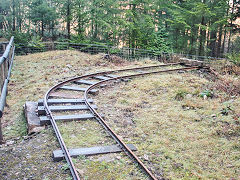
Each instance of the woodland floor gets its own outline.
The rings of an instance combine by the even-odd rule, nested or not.
[[[195,72],[182,73],[160,74],[132,79],[129,83],[123,82],[101,89],[99,95],[92,97],[108,123],[123,139],[127,143],[133,143],[138,149],[136,153],[144,163],[159,179],[163,177],[167,179],[240,179],[240,145],[239,140],[240,130],[239,126],[240,106],[240,98],[236,96],[230,96],[216,88],[216,84],[209,79],[206,79],[204,74],[194,71]],[[146,60],[138,62],[117,61],[109,62],[103,59],[101,55],[91,55],[73,51],[55,51],[16,57],[12,74],[7,101],[8,106],[2,119],[4,136],[8,144],[0,147],[0,179],[71,179],[65,162],[52,162],[52,150],[60,149],[58,143],[50,126],[42,132],[31,137],[27,136],[26,123],[23,112],[23,106],[26,101],[36,101],[44,96],[46,92],[50,87],[64,79],[91,72],[135,66],[155,64],[158,62]],[[85,179],[120,179],[147,179],[124,153],[76,158],[74,162],[81,176]],[[109,137],[98,123],[92,120],[82,122],[58,123],[59,127],[67,146],[72,148],[114,144],[113,140]],[[234,79],[239,79],[239,76],[230,76]]]

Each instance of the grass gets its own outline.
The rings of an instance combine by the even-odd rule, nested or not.
[[[92,72],[107,70],[112,69],[117,69],[122,68],[126,65],[130,67],[150,63],[150,61],[134,62],[129,62],[125,61],[122,63],[112,63],[104,60],[102,55],[91,55],[72,50],[65,50],[63,51],[52,51],[41,53],[32,54],[24,56],[16,56],[11,77],[11,80],[8,87],[7,106],[4,110],[4,115],[2,119],[4,137],[6,140],[9,139],[27,134],[27,129],[24,116],[23,118],[23,106],[26,101],[36,101],[41,98],[43,98],[45,94],[49,88],[57,83],[69,78]],[[152,62],[152,64],[156,64],[156,62]]]
[[[21,178],[30,177],[35,174],[34,178],[39,179],[71,179],[69,176],[70,173],[64,165],[62,166],[63,162],[53,163],[51,155],[52,151],[60,148],[52,131],[47,130],[47,133],[43,132],[25,143],[24,138],[27,134],[27,126],[23,111],[23,106],[26,101],[36,101],[42,98],[49,88],[57,83],[69,78],[92,72],[124,68],[125,66],[130,67],[135,67],[140,65],[153,64],[159,64],[159,63],[146,60],[139,62],[130,62],[126,61],[118,62],[109,62],[103,59],[101,55],[90,55],[76,51],[68,50],[66,51],[56,51],[32,54],[24,56],[16,56],[10,82],[8,88],[7,105],[4,110],[4,115],[2,119],[3,127],[4,139],[8,141],[13,139],[17,146],[26,150],[25,153],[30,154],[33,158],[28,158],[21,154],[17,155],[10,153],[10,155],[1,152],[1,161],[4,165],[4,169],[0,175],[1,178],[16,179],[17,176]],[[86,177],[86,179],[93,179],[97,175],[103,177],[117,177],[121,179],[136,177],[135,179],[140,176],[145,177],[140,172],[125,155],[116,154],[115,160],[110,162],[98,161],[98,157],[86,157],[86,160],[78,159],[75,162],[79,171],[87,167],[88,174],[83,173],[81,177]],[[97,122],[90,120],[82,122],[72,122],[67,124],[59,123],[60,130],[63,134],[64,139],[67,145],[74,148],[81,147],[90,147],[100,145],[114,144],[113,140],[107,135]],[[44,136],[44,142],[38,138]],[[102,175],[99,170],[105,169]],[[21,167],[19,168],[13,168],[12,165]],[[28,160],[22,162],[19,158]],[[44,171],[39,171],[37,167],[39,167]],[[123,158],[127,161],[118,161]],[[125,169],[126,166],[130,168]],[[6,176],[2,174],[8,174]]]
[[[147,76],[134,79],[127,83],[122,83],[106,89],[99,96],[93,97],[100,110],[104,112],[106,119],[110,125],[125,142],[134,144],[139,149],[136,153],[148,168],[159,178],[164,177],[168,179],[238,179],[240,175],[240,154],[239,133],[240,97],[226,97],[226,93],[215,90],[213,83],[194,74],[188,73],[181,74],[172,73]],[[158,63],[147,60],[140,62],[131,62],[111,63],[103,59],[101,55],[90,55],[75,51],[69,50],[65,51],[56,51],[16,57],[7,99],[7,105],[3,118],[3,129],[5,140],[27,135],[25,119],[23,115],[22,107],[27,100],[36,101],[42,97],[51,86],[67,78],[92,72],[144,65],[149,65]],[[139,179],[147,179],[144,175],[124,153],[116,154],[77,158],[74,162],[81,176],[85,179]],[[61,132],[68,147],[87,147],[114,144],[113,140],[109,137],[96,121],[88,120],[83,122],[58,123]],[[51,139],[55,147],[57,143],[52,133],[47,133],[47,139]],[[68,173],[67,167],[63,166],[62,171]],[[205,100],[201,95],[206,95]],[[46,178],[51,177],[46,174]],[[31,163],[27,165],[31,167]]]
[[[109,145],[114,144],[114,142],[106,133],[102,128],[100,124],[93,120],[88,120],[86,121],[76,122],[62,123],[58,123],[59,128],[62,135],[65,140],[66,145],[70,148],[83,147],[89,147],[105,145]]]
[[[239,127],[239,118],[235,115],[239,114],[240,104],[240,98],[235,98],[230,102],[231,106],[234,110],[231,110],[227,116],[222,114],[221,111],[225,106],[221,97],[216,97],[204,99],[201,96],[201,92],[207,93],[211,82],[190,73],[182,74],[167,74],[155,75],[142,78],[136,78],[129,83],[109,90],[105,92],[103,97],[98,97],[101,104],[114,104],[106,109],[106,107],[101,110],[108,112],[109,116],[107,116],[108,122],[120,136],[122,136],[127,143],[132,143],[136,145],[138,149],[137,153],[141,158],[148,157],[144,162],[150,169],[154,169],[154,175],[163,174],[164,178],[177,179],[238,179],[240,176]],[[126,119],[132,123],[125,124]]]
[[[83,179],[87,180],[87,179],[91,180],[92,179],[103,179],[105,180],[112,179],[120,180],[125,179],[127,180],[146,179],[145,175],[139,169],[139,168],[134,165],[128,157],[127,158],[123,153],[117,155],[118,158],[116,158],[116,155],[107,155],[112,159],[109,161],[103,160],[99,160],[100,158],[104,156],[104,155],[97,159],[96,157],[88,158],[90,157],[82,158],[78,158],[76,161],[76,166],[79,170],[80,174],[82,174]]]

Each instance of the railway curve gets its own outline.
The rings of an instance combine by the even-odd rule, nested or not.
[[[115,82],[121,80],[128,80],[132,78],[144,76],[152,74],[163,73],[168,73],[172,72],[183,71],[194,70],[202,68],[207,68],[209,67],[195,66],[189,66],[173,68],[174,66],[187,65],[182,63],[169,63],[167,64],[130,68],[115,70],[93,73],[72,78],[57,84],[48,90],[44,98],[43,102],[47,117],[50,121],[59,143],[62,151],[67,162],[72,176],[74,180],[80,180],[80,177],[75,167],[67,147],[65,144],[62,136],[57,125],[56,121],[61,120],[61,117],[54,116],[54,113],[49,104],[49,100],[51,99],[51,94],[58,91],[60,89],[67,92],[76,91],[83,93],[83,101],[93,116],[102,126],[110,135],[117,143],[126,154],[138,165],[149,178],[155,180],[157,179],[152,173],[141,161],[133,152],[115,132],[109,126],[104,119],[91,103],[88,98],[89,93],[93,94],[97,91],[93,88],[106,85],[106,83],[114,81]],[[79,118],[70,115],[68,120],[79,120]],[[88,85],[87,89],[78,87],[83,84]],[[165,68],[170,66],[170,69],[157,69],[160,68]],[[78,86],[72,86],[72,84],[77,84]],[[120,73],[130,73],[128,74],[122,74]]]

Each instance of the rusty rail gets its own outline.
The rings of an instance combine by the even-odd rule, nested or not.
[[[3,139],[1,123],[1,118],[3,115],[4,108],[6,103],[7,89],[8,83],[10,79],[11,71],[13,63],[15,50],[14,41],[14,37],[11,37],[11,38],[7,46],[5,46],[5,43],[2,43],[3,47],[3,49],[5,49],[4,53],[0,58],[0,85],[1,89],[0,106],[0,144],[4,143],[3,142]]]

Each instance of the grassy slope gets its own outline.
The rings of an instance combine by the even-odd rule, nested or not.
[[[2,119],[4,136],[5,140],[13,140],[17,143],[7,148],[0,149],[1,158],[0,159],[0,167],[4,166],[0,174],[0,179],[15,179],[16,175],[21,179],[26,178],[30,178],[34,175],[34,179],[64,179],[69,176],[69,172],[65,173],[66,165],[62,163],[52,163],[51,152],[58,146],[57,142],[52,131],[48,130],[27,141],[23,141],[22,136],[27,135],[27,129],[23,111],[23,106],[26,101],[36,101],[44,96],[44,95],[49,88],[64,79],[92,72],[114,69],[142,65],[148,62],[129,62],[125,61],[119,62],[109,62],[103,59],[101,55],[92,55],[86,54],[76,51],[68,51],[55,51],[35,54],[24,56],[17,56],[15,61],[10,83],[8,88],[7,105],[4,111],[4,115]],[[69,147],[87,147],[105,144],[112,144],[113,142],[101,128],[97,122],[90,121],[86,121],[82,123],[73,122],[68,124],[59,123],[64,139]],[[79,172],[87,166],[92,167],[96,167],[88,177],[91,178],[95,177],[97,171],[101,172],[98,168],[102,169],[98,162],[90,162],[89,160],[80,158],[75,161],[83,161],[87,164],[79,164]],[[115,160],[122,168],[117,171],[118,167],[112,168],[115,173],[112,173],[111,177],[118,177],[124,169],[127,161],[131,163],[126,157],[124,161]],[[130,174],[132,168],[139,174],[138,169],[134,166],[125,171],[125,174]],[[39,164],[39,167],[44,166],[40,172],[36,164]],[[26,154],[30,154],[30,157],[25,158]],[[51,138],[51,144],[47,141]],[[12,148],[16,149],[12,153]],[[80,129],[82,133],[78,133]]]
[[[222,101],[225,95],[215,92],[218,96],[212,99],[203,100],[198,95],[212,83],[195,75],[188,74],[164,74],[135,79],[128,83],[123,83],[103,92],[104,95],[95,97],[98,106],[104,113],[109,123],[125,141],[135,144],[138,149],[137,153],[148,167],[159,177],[163,176],[173,179],[184,179],[211,178],[222,179],[239,177],[239,143],[237,139],[239,135],[239,126],[233,118],[235,114],[239,113],[239,98],[229,103],[234,111],[230,111],[228,116],[223,116],[220,112],[227,104]],[[15,63],[11,81],[9,85],[9,94],[7,98],[7,107],[3,118],[5,139],[10,139],[26,134],[25,120],[22,111],[22,107],[26,100],[36,101],[44,96],[45,92],[53,85],[65,78],[102,70],[115,69],[137,65],[142,65],[146,62],[136,63],[123,62],[119,64],[107,62],[98,55],[93,56],[75,51],[56,51],[17,57]],[[76,158],[75,162],[80,173],[86,179],[128,179],[145,179],[144,175],[140,172],[124,154],[114,154],[109,156],[83,157]],[[88,121],[81,123],[74,122],[67,124],[60,124],[60,129],[68,146],[73,147],[85,147],[113,143],[96,122]],[[25,177],[29,177],[29,174],[34,173],[37,179],[47,178],[56,176],[55,169],[49,175],[44,170],[44,176],[38,172],[33,162],[39,162],[38,155],[26,162],[25,166],[30,167],[29,173],[23,174],[20,168],[18,173]],[[47,141],[38,153],[46,153],[47,158],[51,156],[51,152],[57,144],[51,131],[46,131],[42,136],[53,141],[49,150]],[[181,96],[185,94],[190,94],[182,100],[174,99],[177,94]],[[43,162],[39,161],[42,164],[48,164],[49,158]],[[14,165],[20,162],[14,161]]]
[[[129,83],[107,91],[103,97],[99,97],[99,103],[104,104],[109,104],[108,108],[104,105],[102,109],[107,113],[108,120],[111,125],[126,141],[135,144],[140,149],[137,153],[144,161],[147,166],[153,170],[155,174],[159,174],[171,179],[229,179],[233,178],[238,179],[240,176],[239,127],[239,120],[234,119],[235,115],[240,113],[240,98],[236,98],[229,102],[222,102],[223,94],[219,92],[214,92],[218,97],[205,99],[199,97],[199,93],[210,87],[211,83],[190,73],[185,74],[165,74],[157,75],[136,79]],[[232,108],[227,117],[221,114],[221,110],[226,107],[226,104]],[[182,92],[188,95],[180,101],[174,98]]]
[[[67,50],[65,51],[56,51],[41,53],[33,54],[25,56],[17,56],[14,65],[10,83],[9,82],[7,102],[9,106],[5,108],[5,113],[2,119],[3,126],[5,127],[3,130],[6,139],[21,135],[26,134],[26,124],[23,123],[24,117],[22,111],[23,106],[26,101],[36,101],[39,99],[44,97],[44,95],[50,87],[63,80],[68,78],[73,77],[87,73],[98,71],[113,69],[118,69],[125,65],[129,66],[133,66],[142,63],[131,62],[133,63],[125,62],[119,64],[107,62],[103,59],[101,55],[91,55],[83,53],[76,51]]]

